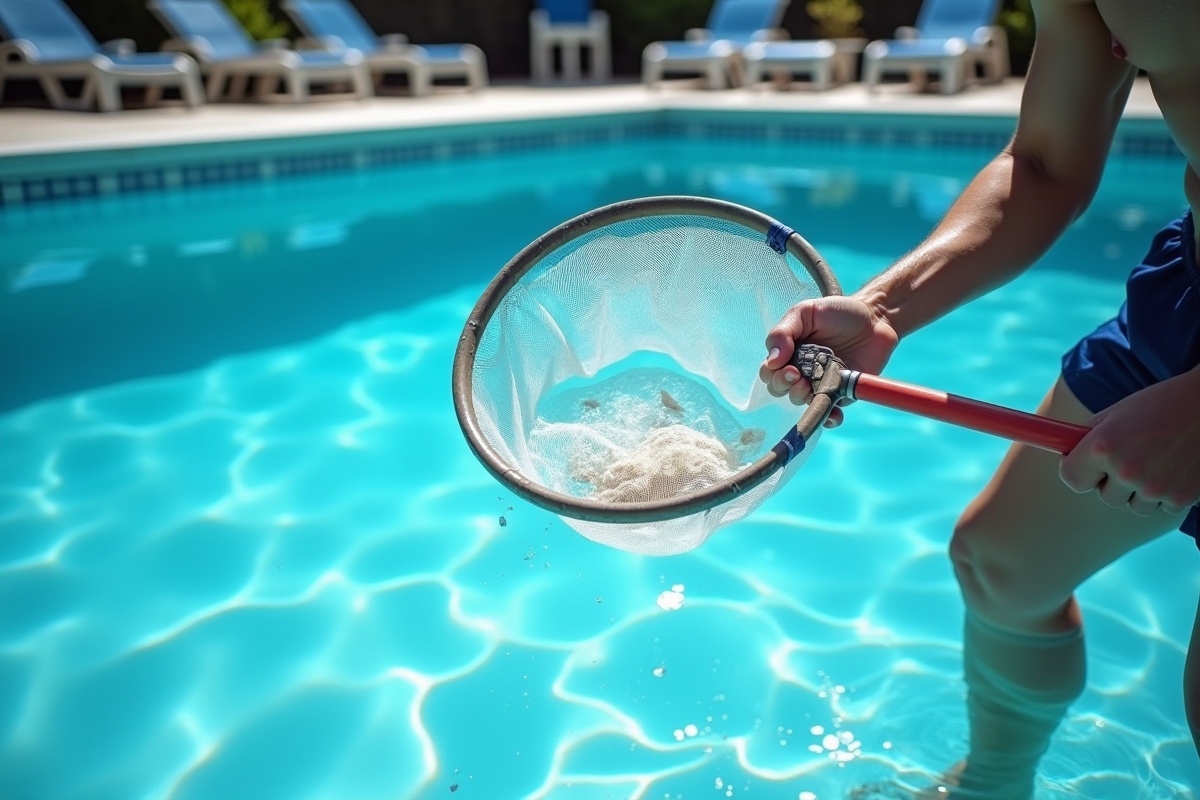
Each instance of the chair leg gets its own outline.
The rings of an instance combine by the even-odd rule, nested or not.
[[[609,43],[607,37],[598,38],[592,42],[592,65],[593,81],[600,82],[609,80],[611,76],[611,56]]]
[[[211,72],[208,78],[206,93],[208,102],[215,102],[219,100],[223,90],[226,77],[224,71],[218,69]]]
[[[662,71],[660,62],[643,59],[642,79],[644,84],[649,88],[654,88],[662,76]]]
[[[816,65],[813,74],[814,89],[817,91],[826,91],[832,85],[834,64],[833,59],[828,59]]]
[[[114,76],[99,71],[95,76],[98,107],[101,112],[116,112],[121,110],[121,103],[119,83]]]
[[[203,85],[198,74],[190,71],[183,74],[181,78],[180,85],[181,96],[188,107],[196,107],[200,105],[203,100]]]
[[[352,82],[354,94],[356,99],[364,99],[373,95],[373,85],[369,68],[365,62],[354,68]]]
[[[144,100],[146,106],[150,107],[160,105],[162,101],[163,87],[161,83],[152,83],[146,86]]]
[[[488,87],[488,77],[486,56],[480,48],[473,47],[471,51],[467,76],[468,85],[471,90],[478,90]]]
[[[548,49],[540,36],[535,35],[531,37],[531,65],[532,77],[535,83],[543,84],[548,82]]]
[[[945,95],[955,94],[963,88],[963,82],[965,71],[964,58],[944,59],[940,69],[941,93]],[[974,64],[970,62],[973,69]]]
[[[872,59],[865,59],[863,67],[863,81],[866,86],[868,93],[873,93],[877,92],[881,74],[881,66],[878,60]]]
[[[414,97],[418,97],[427,95],[431,92],[432,78],[429,68],[423,65],[415,65],[408,70],[408,74],[411,92]]]
[[[581,75],[581,45],[576,41],[564,42],[561,49],[562,53],[563,75],[564,80],[568,82],[576,82],[580,81]]]
[[[285,80],[290,100],[294,103],[299,103],[303,102],[307,99],[309,92],[309,80],[307,75],[302,75],[296,70],[291,70],[287,75]]]

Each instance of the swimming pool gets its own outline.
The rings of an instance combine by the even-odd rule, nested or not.
[[[860,782],[936,771],[962,756],[965,729],[959,668],[961,605],[944,551],[953,519],[1004,452],[1002,442],[880,409],[856,406],[844,427],[824,438],[802,473],[758,512],[687,555],[651,560],[599,547],[504,491],[472,459],[454,422],[448,366],[464,317],[488,278],[522,245],[567,217],[611,201],[650,194],[704,194],[756,207],[805,233],[851,290],[918,241],[989,154],[987,147],[936,148],[707,136],[666,129],[647,137],[302,175],[4,207],[0,220],[0,550],[0,796],[11,797],[648,798],[838,798]],[[1181,673],[1198,590],[1193,542],[1178,534],[1141,548],[1082,589],[1090,643],[1088,691],[1073,709],[1044,763],[1045,797],[1193,798],[1200,772],[1182,712]],[[1119,304],[1124,273],[1183,202],[1177,160],[1113,159],[1095,204],[1039,267],[991,296],[911,337],[888,368],[894,376],[1030,410],[1054,378],[1060,353]],[[680,584],[683,607],[667,612],[655,599]],[[805,503],[817,491],[834,502]]]

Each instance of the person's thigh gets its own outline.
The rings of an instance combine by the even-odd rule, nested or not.
[[[1087,578],[1126,553],[1178,527],[1186,515],[1158,512],[1148,517],[1137,516],[1127,508],[1115,509],[1102,503],[1095,491],[1078,495],[1059,479],[1060,455],[1018,444],[1011,448],[988,484],[961,515],[951,546],[951,553],[965,600],[972,610],[997,624],[1028,630],[1056,631],[1071,623],[1053,616],[1065,607],[1075,588]],[[1040,405],[1039,414],[1075,423],[1086,423],[1093,414],[1074,396],[1061,377]]]

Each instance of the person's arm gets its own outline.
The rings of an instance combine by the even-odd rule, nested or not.
[[[1095,6],[1086,0],[1033,0],[1038,28],[1034,54],[1026,80],[1017,130],[1011,145],[978,174],[926,241],[850,297],[833,297],[803,302],[789,310],[766,338],[767,357],[759,372],[772,395],[789,395],[796,404],[808,403],[812,392],[795,367],[787,366],[797,341],[829,345],[851,368],[880,373],[900,338],[966,302],[1014,278],[1037,260],[1088,205],[1097,187],[1111,142],[1136,72],[1132,65],[1112,55],[1111,36]],[[836,408],[829,423],[836,426],[842,415]]]
[[[1136,71],[1129,63],[1112,56],[1110,33],[1093,4],[1063,0],[1033,0],[1037,23],[1037,42],[1024,89],[1018,126],[1012,143],[974,179],[927,240],[856,294],[879,313],[901,337],[968,301],[1016,277],[1042,256],[1090,203],[1100,179],[1107,154]]]

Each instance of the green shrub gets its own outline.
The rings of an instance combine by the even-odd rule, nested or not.
[[[1030,0],[1005,0],[999,15],[999,24],[1005,28],[1009,41],[1009,46],[1014,72],[1022,75],[1026,70],[1033,47],[1035,36],[1035,22]]]
[[[686,29],[704,27],[714,0],[597,0],[596,5],[610,14],[614,70],[619,74],[639,74],[641,69],[640,59],[643,48],[651,42],[665,40],[682,40]]]
[[[271,12],[268,0],[223,0],[230,11],[250,36],[257,41],[287,37],[290,32],[290,26],[287,22],[276,19]]]
[[[805,5],[805,10],[816,23],[817,34],[823,38],[854,38],[864,35],[858,24],[863,19],[863,8],[854,0],[813,0]]]

